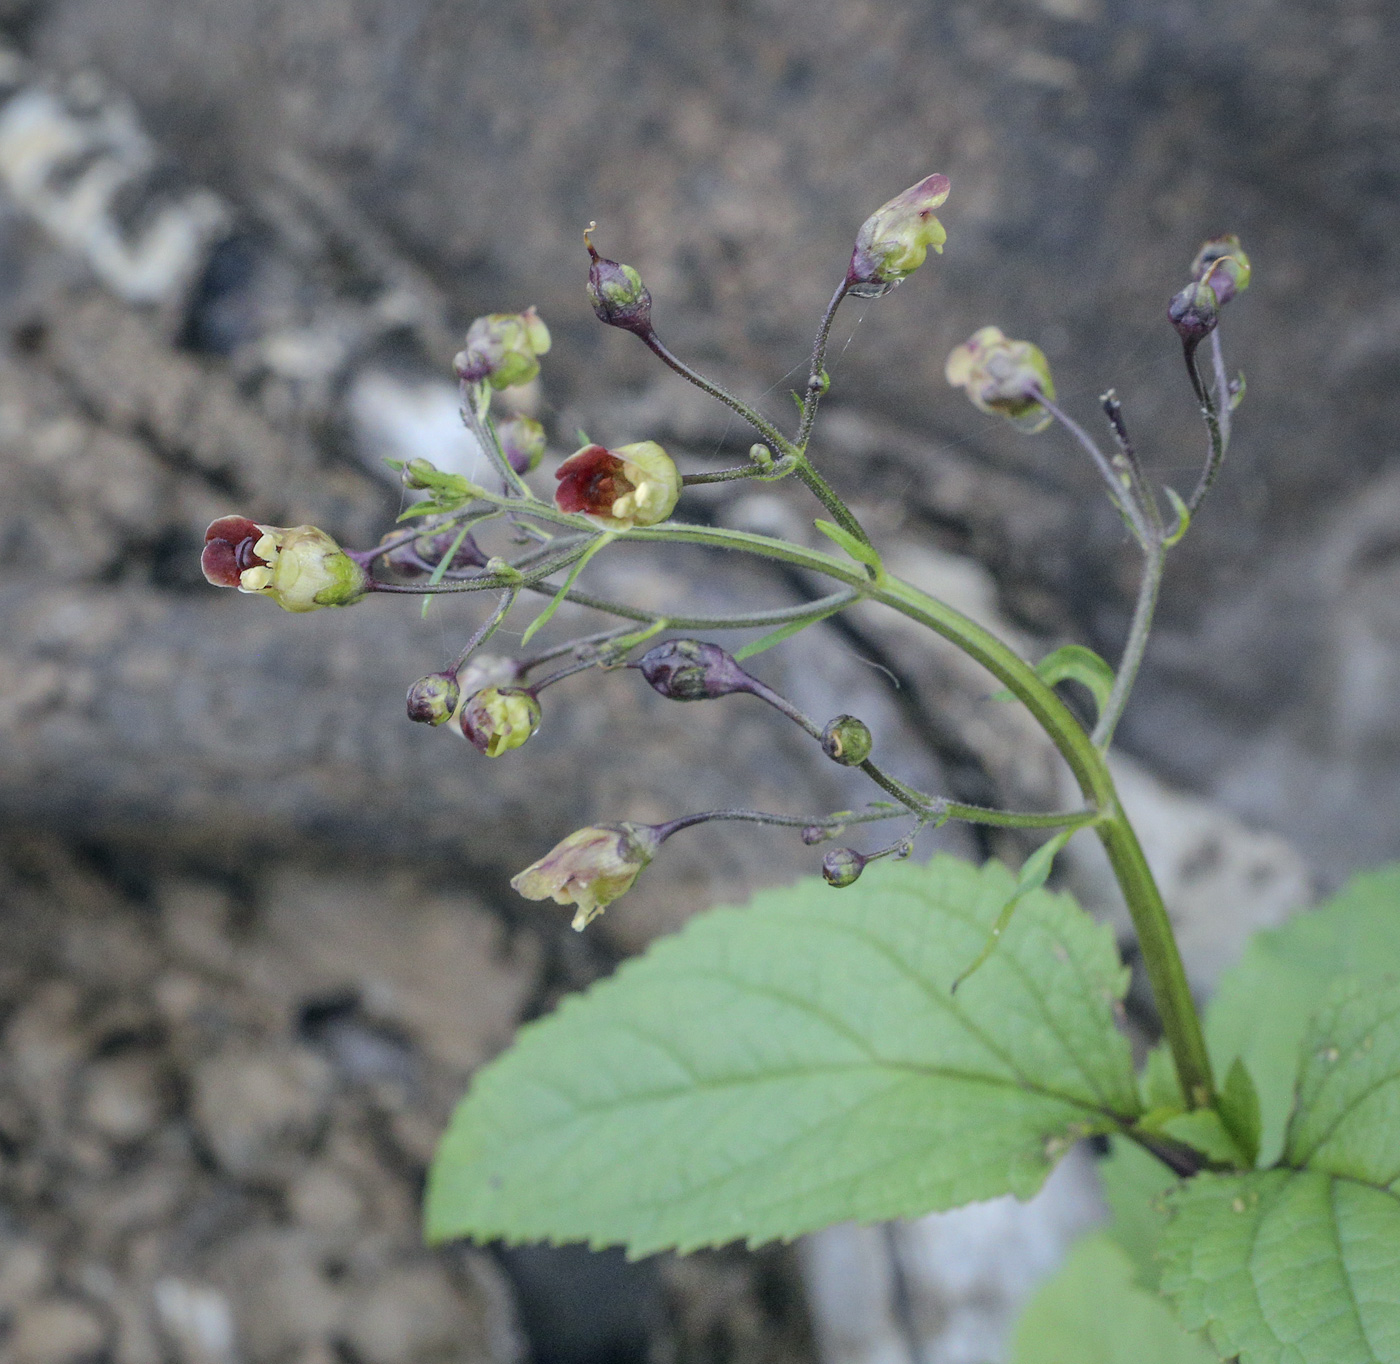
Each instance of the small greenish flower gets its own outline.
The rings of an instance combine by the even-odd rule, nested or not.
[[[242,592],[270,597],[289,612],[306,612],[326,607],[352,604],[371,590],[372,581],[366,569],[343,550],[333,538],[320,529],[307,525],[289,528],[261,525],[243,517],[221,517],[208,527],[200,564],[207,580],[215,585],[235,587]]]
[[[536,377],[540,368],[538,357],[550,351],[551,341],[549,331],[534,308],[530,307],[520,314],[494,314],[477,318],[468,329],[464,348],[454,359],[454,368],[459,378],[468,383],[486,383],[497,390],[523,385]]]
[[[679,470],[664,449],[656,442],[644,441],[618,447],[615,451],[596,444],[585,446],[567,459],[555,473],[559,483],[555,496],[556,505],[563,511],[584,514],[610,529],[627,529],[634,525],[653,525],[666,519],[675,507],[682,486]]]
[[[487,686],[468,698],[460,707],[455,718],[463,736],[488,757],[497,757],[526,743],[538,729],[541,722],[541,707],[532,692],[522,688]]]
[[[868,859],[853,849],[847,848],[839,848],[826,853],[822,865],[822,874],[827,883],[834,888],[845,888],[854,883],[864,871]]]
[[[1193,280],[1209,285],[1213,289],[1218,305],[1223,306],[1249,286],[1252,267],[1237,235],[1230,234],[1205,241],[1192,264]]]
[[[1024,434],[1034,434],[1044,429],[1053,418],[1037,399],[1041,396],[1054,400],[1055,389],[1046,358],[1040,349],[1030,342],[1009,339],[995,325],[981,328],[968,342],[954,348],[946,362],[945,375],[951,385],[964,388],[972,402],[982,411],[1005,416]]]
[[[532,900],[552,899],[560,904],[577,906],[571,925],[579,931],[600,914],[607,905],[630,889],[637,877],[654,856],[661,841],[654,826],[624,823],[616,825],[587,827],[572,833],[542,858],[513,878],[510,885],[521,895]]]
[[[934,212],[948,197],[950,182],[943,174],[932,174],[889,201],[868,218],[858,232],[847,276],[848,292],[857,297],[877,297],[889,291],[923,263],[929,248],[941,254],[947,233]]]

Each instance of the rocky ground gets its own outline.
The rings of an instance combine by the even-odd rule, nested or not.
[[[1031,657],[1073,637],[1117,656],[1136,569],[1113,515],[1063,444],[1007,437],[942,386],[946,349],[989,319],[1045,344],[1067,402],[1087,421],[1100,386],[1117,383],[1150,465],[1181,488],[1193,479],[1201,440],[1160,310],[1201,236],[1238,229],[1255,255],[1256,284],[1226,320],[1250,385],[1226,477],[1172,567],[1159,633],[1126,725],[1122,775],[1203,991],[1252,927],[1276,921],[1358,865],[1397,855],[1396,401],[1394,13],[1379,3],[1238,6],[1061,0],[980,6],[835,3],[692,6],[542,3],[502,11],[416,0],[0,0],[0,744],[0,1358],[8,1364],[342,1364],[798,1360],[985,1360],[1021,1295],[1095,1209],[1091,1175],[1075,1175],[1024,1225],[1008,1210],[867,1239],[628,1265],[581,1251],[422,1250],[415,1212],[425,1161],[466,1078],[526,1020],[703,906],[814,869],[812,850],[742,829],[689,834],[585,937],[507,892],[506,878],[578,824],[744,801],[790,811],[836,809],[865,795],[754,704],[672,708],[625,675],[559,688],[531,748],[497,764],[402,719],[403,688],[454,653],[477,608],[380,602],[302,619],[205,587],[196,568],[203,525],[231,509],[369,544],[398,510],[384,454],[469,458],[445,372],[472,315],[537,302],[557,339],[532,404],[562,457],[580,426],[600,440],[658,438],[694,469],[727,462],[748,443],[728,415],[595,324],[581,296],[581,226],[644,271],[671,343],[776,411],[854,228],[873,205],[931,168],[951,174],[948,253],[892,297],[842,319],[818,458],[888,545],[892,566],[981,618],[1008,621]],[[962,798],[1048,805],[1063,798],[1058,764],[975,670],[870,611],[762,657],[762,674],[814,714],[861,713],[907,778]],[[640,601],[789,603],[813,585],[680,555],[630,553],[597,566],[597,582]],[[811,512],[791,491],[720,488],[689,499],[686,515],[807,538]],[[1115,910],[1088,854],[1067,858],[1066,875],[1097,912]],[[944,845],[973,855],[1022,849],[949,831]]]

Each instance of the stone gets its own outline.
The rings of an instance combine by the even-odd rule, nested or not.
[[[69,1299],[54,1297],[37,1300],[19,1308],[13,1320],[7,1351],[16,1364],[83,1364],[96,1359],[105,1347],[107,1334],[103,1324],[92,1310],[78,1302]]]
[[[266,1178],[285,1173],[291,1160],[313,1143],[324,1120],[332,1077],[327,1063],[306,1048],[290,1047],[253,1051],[237,1047],[200,1063],[194,1074],[193,1112],[200,1132],[223,1168],[237,1178]]]
[[[147,1137],[161,1120],[163,1107],[157,1066],[152,1058],[140,1056],[127,1056],[94,1063],[87,1068],[82,1078],[81,1115],[86,1124],[102,1136],[115,1143],[129,1143]]]

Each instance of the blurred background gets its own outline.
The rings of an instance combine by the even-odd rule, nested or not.
[[[875,206],[932,170],[951,176],[947,250],[887,299],[845,305],[835,331],[817,462],[888,546],[893,568],[1013,635],[1032,658],[1072,639],[1118,657],[1138,564],[1085,459],[1054,431],[1029,441],[977,413],[941,379],[948,349],[987,322],[1045,348],[1066,407],[1091,427],[1110,383],[1153,475],[1189,491],[1205,446],[1164,308],[1204,236],[1239,232],[1256,282],[1225,314],[1226,359],[1249,378],[1225,474],[1170,566],[1157,633],[1121,734],[1120,780],[1177,919],[1192,980],[1204,995],[1252,928],[1277,922],[1357,869],[1400,855],[1400,291],[1400,108],[1393,96],[1400,12],[1379,0],[934,0],[515,0],[0,0],[0,1359],[17,1364],[730,1364],[968,1364],[1002,1357],[1007,1321],[1073,1235],[1099,1215],[1090,1155],[1076,1152],[1032,1205],[995,1204],[897,1229],[838,1229],[797,1246],[626,1262],[576,1249],[419,1248],[416,1216],[423,1171],[455,1098],[516,1027],[705,906],[816,870],[820,850],[734,826],[685,834],[586,936],[505,882],[575,826],[735,803],[818,813],[868,796],[752,702],[670,708],[629,673],[552,689],[538,739],[498,763],[403,718],[406,685],[453,657],[482,607],[381,600],[301,619],[205,585],[197,569],[204,524],[229,511],[372,544],[400,507],[386,455],[470,467],[449,361],[473,315],[538,305],[556,340],[539,385],[519,395],[565,456],[579,427],[603,442],[657,438],[694,471],[741,459],[750,435],[588,309],[581,231],[643,273],[670,346],[780,418],[858,225]],[[860,611],[763,656],[755,670],[813,714],[860,713],[899,775],[962,799],[1050,806],[1066,798],[1055,757],[977,669],[877,612]],[[646,604],[799,601],[814,585],[740,564],[625,548],[589,570],[601,588]],[[681,515],[807,539],[813,511],[793,489],[732,484],[687,496]],[[1068,885],[1122,928],[1102,868],[1078,839],[1062,860]],[[1026,846],[947,831],[942,847],[1019,859]],[[1134,992],[1128,1026],[1149,1040],[1151,1007]],[[554,637],[594,626],[562,611]]]

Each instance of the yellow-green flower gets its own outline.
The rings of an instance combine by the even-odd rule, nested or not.
[[[542,718],[539,703],[531,692],[522,688],[487,686],[465,699],[454,718],[463,736],[488,757],[497,757],[526,743],[538,729]]]
[[[364,596],[371,588],[371,577],[364,567],[344,551],[333,538],[320,529],[307,525],[289,528],[261,525],[240,516],[221,517],[208,527],[201,563],[206,580],[217,585],[236,587],[241,592],[268,596],[289,612],[305,612],[329,606],[348,605]]]
[[[560,904],[577,906],[571,926],[580,931],[610,903],[630,889],[639,873],[653,858],[660,841],[653,826],[626,824],[586,827],[571,834],[546,855],[513,878],[510,885],[521,895],[532,900],[552,899]]]
[[[1046,358],[1040,349],[1030,342],[1009,339],[995,325],[981,328],[968,342],[954,348],[946,361],[945,374],[950,385],[964,388],[972,402],[982,411],[1005,416],[1024,434],[1033,434],[1044,429],[1053,418],[1038,400],[1038,395],[1054,400],[1055,389]]]
[[[932,174],[886,203],[867,219],[858,232],[847,276],[848,292],[858,297],[877,297],[887,292],[924,263],[929,248],[941,254],[947,233],[934,212],[948,197],[950,182],[943,174]]]
[[[454,368],[460,379],[470,383],[486,383],[498,390],[525,384],[537,376],[540,368],[538,357],[550,351],[551,341],[549,331],[534,308],[530,307],[520,314],[494,314],[477,318],[469,328],[463,350],[454,358]]]

